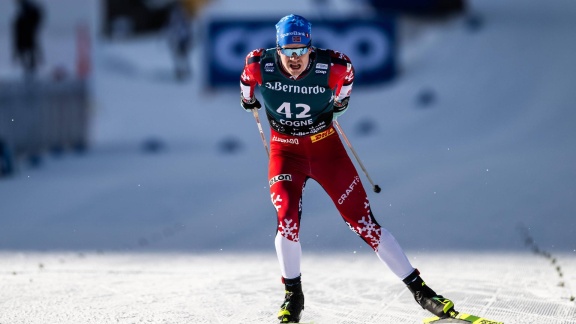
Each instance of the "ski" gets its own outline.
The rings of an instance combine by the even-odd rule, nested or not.
[[[454,317],[440,319],[439,317],[433,317],[424,319],[423,322],[425,324],[433,324],[455,323],[459,323],[463,324],[465,323],[480,324],[504,324],[503,322],[495,321],[469,314],[463,313],[459,313]]]

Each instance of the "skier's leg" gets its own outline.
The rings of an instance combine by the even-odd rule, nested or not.
[[[277,231],[275,238],[275,246],[283,278],[291,279],[300,276],[300,270],[301,248],[299,238],[302,193],[305,183],[305,178],[302,179],[297,176],[290,175],[290,180],[281,180],[270,186],[271,200],[277,211],[278,224]],[[275,176],[270,176],[271,181],[280,174],[287,178],[289,173],[279,173]]]
[[[391,233],[379,225],[372,213],[366,193],[357,175],[352,175],[344,178],[353,179],[348,186],[339,184],[340,189],[336,192],[349,192],[343,200],[344,194],[337,197],[332,196],[337,208],[341,215],[352,231],[362,238],[376,253],[379,259],[384,262],[399,279],[403,279],[415,270],[409,261],[399,244]],[[358,185],[350,185],[356,183]]]
[[[271,199],[277,212],[278,224],[275,240],[275,245],[282,275],[282,280],[285,286],[285,297],[277,317],[283,323],[295,323],[299,322],[304,305],[304,296],[300,279],[301,249],[299,237],[301,210],[301,200],[307,177],[304,172],[300,172],[302,164],[295,157],[285,158],[283,149],[288,149],[281,144],[271,142],[271,153],[269,167],[269,179]]]
[[[326,140],[326,144],[332,145],[331,152],[338,152],[329,158],[332,163],[326,163],[325,167],[315,169],[313,176],[328,193],[341,215],[352,231],[358,235],[375,251],[378,256],[391,270],[397,276],[402,280],[415,270],[408,260],[402,249],[392,234],[378,224],[372,213],[368,197],[355,168],[338,138],[334,137],[333,144]]]
[[[373,248],[379,259],[383,261],[398,278],[402,279],[414,296],[415,300],[425,309],[440,317],[448,317],[454,314],[453,303],[449,300],[437,294],[425,284],[419,275],[419,271],[411,265],[403,250],[392,234],[378,224],[372,213],[366,193],[355,168],[347,155],[340,157],[329,157],[335,163],[327,164],[327,168],[320,168],[314,172],[314,178],[323,186],[335,204],[341,215],[352,231],[359,235],[365,242]],[[333,151],[338,151],[338,145],[334,144]]]
[[[275,239],[275,247],[283,278],[295,278],[300,276],[300,272],[301,258],[302,254],[300,242],[298,241],[292,241],[283,236],[280,231],[277,231]]]
[[[413,272],[415,269],[410,263],[405,253],[393,235],[383,227],[380,227],[380,240],[377,248],[375,251],[379,259],[385,263],[398,278],[403,279]]]
[[[413,267],[399,244],[391,233],[377,223],[372,214],[367,198],[359,199],[366,194],[361,185],[349,194],[344,203],[337,205],[342,216],[351,229],[356,233],[374,249],[379,259],[383,261],[398,278],[402,279],[409,289],[413,294],[416,301],[421,307],[442,318],[454,315],[454,304],[449,300],[438,294],[425,284],[419,275],[418,270]],[[359,214],[357,210],[363,210]]]

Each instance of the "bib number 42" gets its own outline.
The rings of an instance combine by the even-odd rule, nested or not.
[[[295,118],[303,119],[311,116],[309,113],[311,109],[309,105],[303,104],[299,103],[301,104],[295,104],[296,115]],[[288,102],[284,102],[276,111],[280,114],[281,114],[285,115],[287,119],[293,118],[292,117],[293,113],[291,108],[291,104]]]

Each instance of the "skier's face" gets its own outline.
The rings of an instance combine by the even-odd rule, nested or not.
[[[283,66],[286,71],[292,76],[299,76],[306,68],[309,62],[310,50],[304,47],[300,44],[290,44],[277,49],[278,54],[280,57]]]

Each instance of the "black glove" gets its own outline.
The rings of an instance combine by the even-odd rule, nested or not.
[[[261,104],[255,96],[250,100],[249,101],[245,101],[247,100],[241,96],[241,106],[247,111],[253,111],[251,110],[255,108],[259,109],[261,108]]]
[[[333,109],[334,111],[334,119],[335,119],[340,116],[345,112],[348,107],[349,99],[351,97],[347,97],[340,101],[334,101]]]

